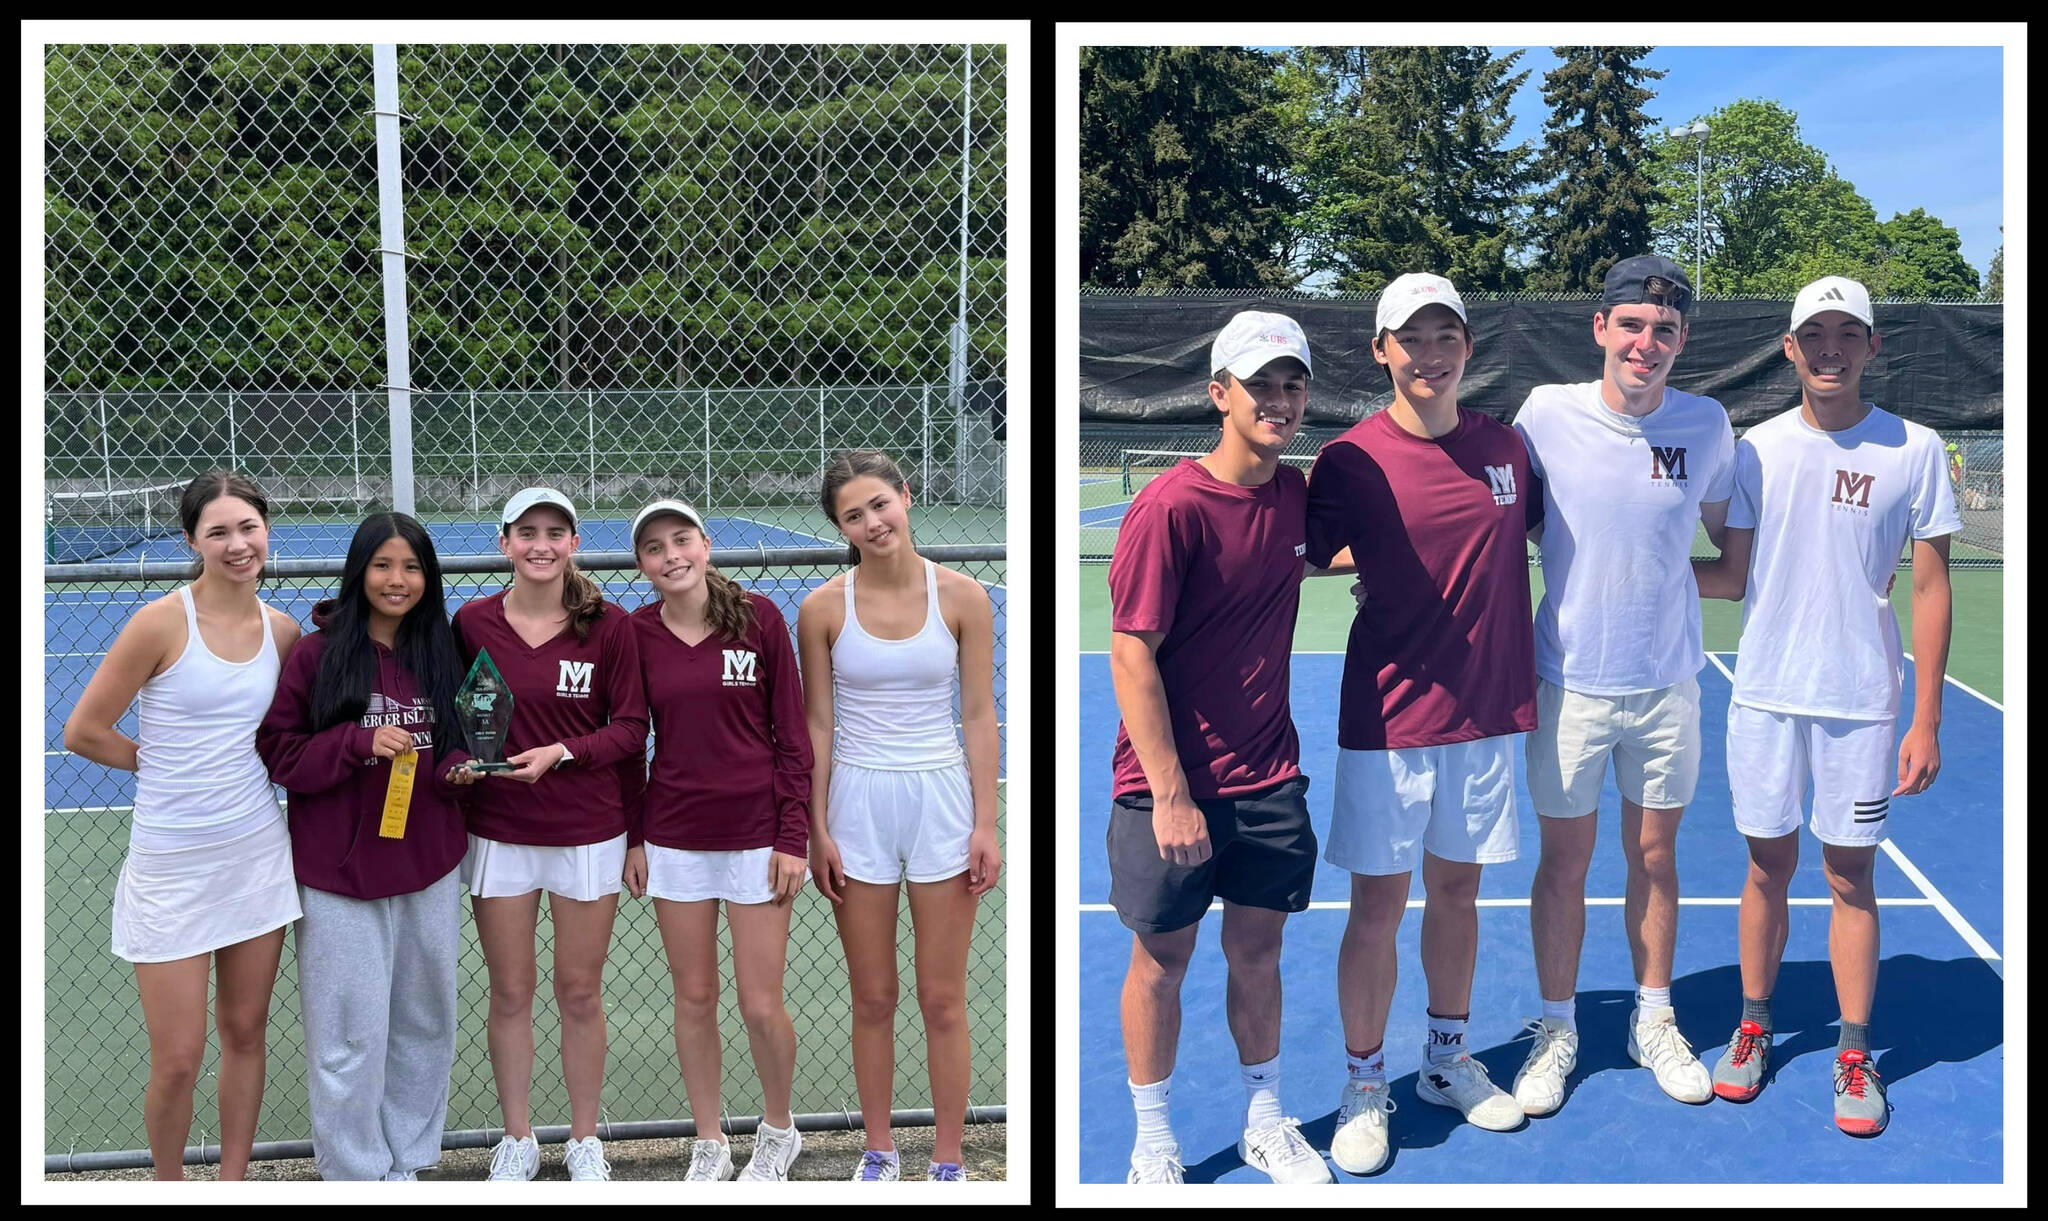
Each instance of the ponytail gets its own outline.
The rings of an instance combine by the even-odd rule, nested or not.
[[[563,606],[569,612],[570,625],[580,643],[587,641],[591,627],[602,614],[604,605],[601,589],[594,580],[580,570],[571,557],[564,572]]]
[[[705,613],[706,623],[716,632],[734,643],[744,639],[754,624],[755,617],[749,594],[736,583],[713,566],[707,566],[704,575],[708,598]]]

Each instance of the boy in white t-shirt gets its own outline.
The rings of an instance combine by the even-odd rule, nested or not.
[[[1695,562],[1702,595],[1744,600],[1743,626],[1728,721],[1727,756],[1735,823],[1748,839],[1750,866],[1738,913],[1744,1014],[1713,1075],[1717,1095],[1746,1102],[1762,1089],[1770,1051],[1769,1000],[1788,935],[1786,890],[1796,867],[1802,795],[1813,784],[1813,825],[1833,899],[1828,945],[1842,1018],[1834,1076],[1836,1126],[1851,1135],[1876,1136],[1888,1121],[1886,1092],[1870,1060],[1867,1030],[1878,965],[1879,928],[1871,871],[1893,797],[1924,793],[1939,771],[1938,729],[1951,622],[1948,537],[1961,528],[1941,442],[1934,432],[1860,400],[1860,373],[1881,347],[1866,288],[1855,281],[1830,275],[1807,286],[1797,295],[1783,349],[1802,381],[1802,405],[1753,427],[1740,442],[1726,548],[1720,560]],[[1899,558],[1911,539],[1917,706],[1892,765],[1902,677],[1901,638],[1888,592]]]
[[[1698,522],[1719,546],[1733,484],[1734,440],[1726,412],[1716,400],[1671,389],[1665,383],[1685,343],[1692,292],[1683,270],[1667,258],[1639,256],[1618,261],[1607,273],[1592,335],[1605,353],[1600,381],[1534,387],[1515,420],[1543,489],[1544,521],[1529,535],[1540,542],[1544,592],[1534,620],[1539,724],[1526,740],[1527,777],[1541,832],[1541,856],[1530,896],[1532,937],[1544,1013],[1512,1092],[1526,1114],[1544,1115],[1562,1106],[1566,1078],[1576,1065],[1575,987],[1585,925],[1584,882],[1595,844],[1598,800],[1610,757],[1621,798],[1627,878],[1624,912],[1638,999],[1629,1023],[1628,1052],[1670,1096],[1692,1104],[1709,1101],[1712,1082],[1677,1027],[1670,994],[1679,900],[1674,851],[1679,821],[1694,792],[1701,756],[1697,672],[1705,664],[1700,609],[1690,558]]]

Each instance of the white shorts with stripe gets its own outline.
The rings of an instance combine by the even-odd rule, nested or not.
[[[1811,784],[1813,832],[1822,843],[1846,847],[1873,847],[1886,838],[1888,807],[1897,774],[1894,720],[1868,721],[1791,714],[1729,704],[1726,753],[1734,822],[1743,835],[1772,839],[1795,833],[1802,824],[1801,804]]]

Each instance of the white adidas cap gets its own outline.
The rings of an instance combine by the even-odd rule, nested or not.
[[[1375,330],[1397,330],[1418,310],[1431,304],[1449,306],[1463,322],[1467,320],[1466,309],[1457,291],[1447,278],[1429,273],[1406,273],[1396,278],[1381,293],[1376,310]]]
[[[1312,372],[1308,344],[1302,329],[1294,319],[1277,313],[1243,310],[1232,317],[1212,344],[1209,372],[1226,369],[1239,380],[1248,377],[1273,360],[1289,356],[1296,358]]]
[[[1812,282],[1800,290],[1795,299],[1791,315],[1790,330],[1796,331],[1804,322],[1821,312],[1835,310],[1847,313],[1861,321],[1867,327],[1874,326],[1874,316],[1867,289],[1863,284],[1843,276],[1827,276]]]
[[[527,487],[514,494],[506,503],[501,519],[502,524],[508,526],[514,523],[526,512],[539,505],[551,505],[559,508],[568,515],[572,530],[576,529],[577,514],[570,500],[562,492],[546,487]]]

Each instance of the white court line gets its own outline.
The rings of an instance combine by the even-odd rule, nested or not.
[[[811,539],[813,542],[826,545],[832,545],[832,541],[817,535],[746,517],[724,517],[716,520],[744,522],[768,529]]]
[[[1957,679],[1951,674],[1945,674],[1946,681],[1957,686],[1969,694],[1981,700],[2002,713],[2004,710],[2001,704]],[[1912,654],[1908,652],[1903,654],[1906,659],[1912,660]]]
[[[1686,898],[1680,897],[1680,906],[1734,907],[1740,904],[1739,898],[1731,897]],[[1940,906],[1928,898],[1878,898],[1878,906],[1910,907]],[[1481,899],[1474,900],[1477,907],[1529,907],[1529,899]],[[1830,898],[1787,898],[1787,904],[1794,906],[1821,907],[1828,906],[1834,901]],[[1311,902],[1308,910],[1349,910],[1349,901]],[[1624,899],[1618,897],[1587,897],[1586,906],[1624,906]],[[1115,908],[1108,904],[1081,904],[1079,910],[1084,913],[1113,912]],[[1407,909],[1423,909],[1426,901],[1410,899],[1405,905]],[[1224,905],[1218,900],[1206,910],[1221,911]]]
[[[1939,910],[1955,930],[1979,957],[1991,961],[2001,961],[2000,955],[1961,915],[1917,867],[1913,865],[1892,840],[1886,839],[1879,844],[1928,900],[1930,904]],[[1733,681],[1733,675],[1714,653],[1708,653],[1709,659]]]

